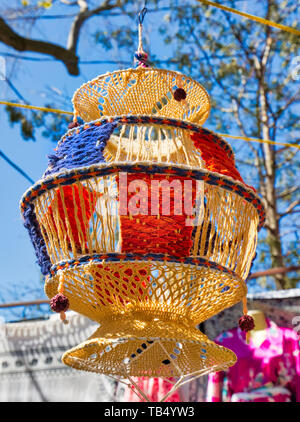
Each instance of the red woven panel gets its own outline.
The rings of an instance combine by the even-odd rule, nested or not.
[[[87,242],[88,223],[95,209],[97,197],[97,193],[89,190],[84,187],[81,184],[79,189],[77,185],[65,186],[61,188],[63,192],[63,199],[59,188],[55,190],[56,199],[53,199],[48,209],[50,219],[56,231],[57,229],[53,212],[53,208],[57,206],[58,208],[59,216],[62,222],[63,229],[67,235],[67,241],[71,246],[71,241],[67,227],[66,220],[67,219],[69,223],[70,231],[77,249],[81,249],[82,241]],[[81,234],[77,233],[80,229]],[[65,214],[64,205],[66,209],[66,213]],[[74,201],[77,206],[75,207]]]
[[[120,221],[122,241],[122,252],[127,253],[146,253],[167,254],[177,257],[189,256],[192,243],[192,234],[193,226],[187,224],[188,217],[191,216],[191,210],[184,210],[184,195],[187,195],[190,199],[189,203],[193,205],[196,197],[196,182],[182,177],[175,177],[171,176],[167,179],[165,175],[152,175],[141,173],[135,174],[127,174],[127,181],[119,184],[120,213],[126,215],[120,215]],[[170,183],[174,182],[183,189],[170,189],[170,201],[165,202],[166,196],[161,188],[150,183],[153,181],[160,182],[165,180]],[[134,192],[130,192],[128,188],[135,180],[143,180],[146,188],[144,192],[139,188]],[[140,208],[140,213],[132,215],[131,203],[138,203],[136,208]],[[170,211],[167,215],[163,215],[165,208],[167,202],[170,204]],[[142,197],[141,201],[135,201],[137,192]],[[179,210],[181,210],[182,215],[177,215]],[[184,185],[184,181],[188,181],[189,184]],[[127,201],[122,199],[127,195]],[[153,208],[155,211],[155,215],[150,215],[153,214]]]
[[[210,136],[207,136],[193,132],[191,135],[191,138],[195,146],[199,151],[204,162],[207,170],[229,176],[236,180],[240,181],[246,186],[251,189],[255,191],[255,190],[252,186],[246,185],[239,172],[235,166],[233,158],[229,157],[226,151],[219,146],[215,143],[211,141]]]

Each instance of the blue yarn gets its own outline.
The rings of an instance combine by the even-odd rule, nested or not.
[[[48,156],[49,160],[48,167],[44,175],[45,176],[59,172],[64,169],[71,169],[98,163],[105,162],[103,152],[106,145],[118,122],[107,122],[98,127],[94,125],[77,133],[75,132],[59,144],[55,153]]]
[[[36,216],[34,210],[34,206],[31,202],[26,209],[23,214],[24,220],[24,227],[28,230],[31,241],[34,247],[37,258],[37,262],[41,268],[42,275],[45,275],[49,273],[52,265],[48,254],[44,240],[42,236]]]
[[[117,122],[112,123],[108,122],[100,126],[95,126],[82,130],[77,135],[76,131],[72,135],[68,137],[58,146],[57,151],[53,154],[49,155],[49,164],[44,176],[58,172],[64,169],[71,169],[105,161],[103,153],[106,144],[117,124]],[[39,227],[34,210],[34,205],[30,202],[23,213],[24,221],[24,225],[28,232],[36,254],[37,262],[41,269],[42,275],[47,275],[50,271],[51,263],[44,240]]]

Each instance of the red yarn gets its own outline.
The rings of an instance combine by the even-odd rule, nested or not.
[[[184,209],[184,194],[191,196],[191,203],[194,204],[196,195],[196,182],[183,177],[173,176],[167,177],[164,175],[152,175],[141,173],[127,175],[127,185],[121,187],[118,178],[119,190],[127,191],[127,203],[124,210],[123,204],[121,204],[123,215],[120,216],[120,223],[122,239],[122,252],[127,253],[149,253],[166,254],[177,257],[188,256],[192,245],[192,236],[193,226],[187,224],[187,219],[189,216]],[[136,208],[140,208],[141,213],[134,215],[129,215],[128,205],[136,193],[128,192],[129,184],[137,180],[142,180],[146,183],[147,189],[145,193],[141,193],[143,203],[138,204]],[[170,191],[170,212],[166,215],[162,215],[164,210],[162,202],[163,200],[162,189],[156,187],[150,182],[155,181],[161,182],[166,179],[170,184],[173,181],[180,181],[181,191],[171,188]],[[186,179],[193,183],[189,193],[187,186],[183,184]],[[175,206],[182,204],[181,210],[182,216],[177,211],[175,214]],[[151,215],[152,207],[153,203],[155,208],[155,213],[160,215]]]
[[[57,233],[57,214],[55,210],[58,208],[58,212],[60,221],[61,228],[67,233],[67,241],[69,245],[71,249],[71,240],[69,235],[69,231],[71,232],[71,236],[78,250],[81,250],[82,241],[87,242],[88,223],[95,209],[97,197],[96,192],[87,190],[82,184],[79,188],[76,184],[72,186],[64,186],[55,190],[55,197],[51,202],[48,211],[51,222]],[[67,226],[66,219],[69,221]],[[60,194],[62,189],[63,195]],[[79,228],[81,233],[79,236]],[[66,215],[64,209],[66,209]]]
[[[228,153],[220,146],[211,141],[210,136],[193,132],[191,135],[191,138],[193,142],[195,147],[199,150],[202,158],[205,164],[205,168],[210,171],[218,173],[232,177],[232,178],[241,182],[246,186],[254,191],[256,190],[252,186],[246,185],[240,174],[235,166],[234,159],[228,155]]]
[[[68,310],[69,306],[69,301],[67,297],[60,293],[59,292],[56,296],[52,297],[50,301],[50,305],[51,309],[55,312],[64,312]]]
[[[243,315],[239,320],[239,326],[241,330],[247,332],[252,330],[255,326],[254,320],[252,316],[248,315]]]

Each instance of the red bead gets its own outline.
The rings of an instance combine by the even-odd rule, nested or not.
[[[239,326],[241,330],[247,332],[253,329],[255,326],[254,320],[252,316],[248,315],[243,315],[239,320]]]
[[[173,95],[175,100],[181,102],[179,101],[185,100],[187,96],[186,91],[182,88],[178,88],[174,91]]]
[[[53,311],[56,312],[63,312],[69,309],[69,301],[67,297],[60,293],[57,294],[57,295],[50,299],[50,306]]]

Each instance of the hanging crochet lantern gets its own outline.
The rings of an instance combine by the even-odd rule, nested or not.
[[[242,300],[247,290],[245,282],[255,254],[258,231],[264,223],[264,211],[260,200],[252,187],[246,185],[236,168],[232,149],[222,138],[202,127],[210,112],[210,102],[207,92],[199,83],[178,72],[147,67],[142,63],[136,68],[107,73],[83,85],[73,96],[74,114],[87,122],[80,126],[74,124],[59,142],[42,179],[24,194],[21,207],[45,280],[45,290],[50,300],[60,295],[53,305],[59,311],[69,308],[99,323],[100,327],[87,341],[66,352],[63,357],[63,362],[75,368],[117,376],[177,377],[182,379],[228,368],[237,361],[234,353],[212,342],[196,328],[198,324]]]

